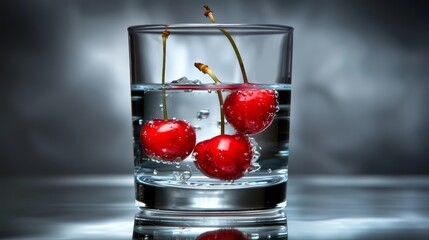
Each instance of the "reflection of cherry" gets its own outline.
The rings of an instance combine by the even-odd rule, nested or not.
[[[234,127],[234,129],[243,134],[255,134],[263,131],[271,124],[273,120],[278,107],[276,92],[277,91],[265,89],[241,89],[243,90],[234,91],[226,97],[223,107],[227,121]]]
[[[212,138],[201,142],[197,144],[194,150],[194,156],[196,160],[196,165],[202,173],[209,177],[224,180],[234,180],[242,177],[247,169],[251,166],[252,154],[252,147],[247,137],[243,135],[232,135],[222,134]]]
[[[197,237],[196,240],[246,240],[248,239],[246,235],[240,231],[235,229],[222,229],[218,230],[206,232]]]
[[[195,132],[191,125],[182,120],[171,119],[167,120],[155,119],[148,122],[141,128],[140,137],[143,151],[150,157],[165,161],[179,161],[184,159],[189,156],[195,146],[196,140]]]

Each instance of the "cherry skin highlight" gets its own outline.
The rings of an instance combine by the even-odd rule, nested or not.
[[[221,229],[217,230],[206,232],[197,237],[196,240],[245,240],[249,239],[244,233],[238,230],[234,229]]]
[[[195,163],[197,167],[202,173],[211,178],[214,178],[222,180],[234,180],[242,177],[247,169],[251,166],[252,154],[252,147],[247,137],[241,134],[233,135],[223,134],[201,142],[196,145],[194,152]]]
[[[225,114],[225,117],[229,123],[233,126],[236,131],[243,134],[256,134],[261,132],[270,126],[278,109],[278,104],[275,90],[265,89],[242,89],[230,93],[226,98],[223,106]]]
[[[196,143],[196,135],[194,130],[190,124],[183,120],[171,119],[167,120],[159,119],[155,119],[147,122],[142,128],[140,134],[140,138],[143,151],[150,157],[158,160],[167,161],[179,161],[183,160],[190,155]]]

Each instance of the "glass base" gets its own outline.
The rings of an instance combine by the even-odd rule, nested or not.
[[[270,239],[283,240],[288,239],[287,217],[284,211],[280,210],[247,211],[225,212],[212,212],[208,214],[204,212],[187,212],[184,214],[180,211],[171,211],[144,209],[135,215],[133,239],[137,240],[146,239],[174,239],[179,240],[202,239]]]
[[[255,227],[263,225],[287,225],[287,218],[285,213],[283,210],[273,209],[267,210],[249,211],[209,212],[188,212],[163,210],[145,209],[141,209],[141,211],[135,215],[135,225],[147,225],[184,227],[188,226],[199,227],[210,227],[223,228],[240,227]]]
[[[277,182],[278,183],[257,187],[248,187],[217,188],[209,187],[205,188],[201,187],[169,187],[136,181],[136,205],[142,209],[149,209],[161,211],[177,212],[181,215],[185,214],[191,216],[199,215],[204,216],[208,214],[216,216],[225,212],[231,212],[235,214],[242,212],[270,212],[283,209],[286,205],[286,193],[287,181]]]

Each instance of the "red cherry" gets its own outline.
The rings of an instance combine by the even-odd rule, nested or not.
[[[209,177],[224,180],[234,180],[242,177],[247,169],[251,166],[252,154],[252,147],[248,139],[245,135],[229,135],[223,134],[201,142],[197,144],[194,150],[194,156],[196,160],[195,164],[203,174]]]
[[[278,109],[276,91],[267,89],[242,89],[233,92],[226,97],[223,107],[227,121],[233,126],[236,131],[243,134],[255,134],[263,131],[271,124]]]
[[[221,230],[217,230],[206,232],[197,237],[196,240],[246,240],[248,239],[246,235],[240,231],[235,229],[219,229]]]
[[[165,161],[179,161],[185,159],[192,151],[196,142],[196,135],[194,130],[190,124],[182,120],[171,119],[167,120],[155,119],[147,122],[142,128],[140,134],[140,138],[143,151],[150,157]]]

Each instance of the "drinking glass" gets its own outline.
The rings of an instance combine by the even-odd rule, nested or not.
[[[134,152],[135,196],[137,206],[146,212],[146,216],[199,216],[227,214],[244,216],[251,213],[264,214],[283,209],[287,203],[286,193],[288,174],[292,47],[293,27],[278,25],[228,24],[173,24],[169,25],[141,25],[128,27],[130,59],[132,118]],[[189,124],[180,130],[160,138],[157,134],[180,126],[178,122]],[[206,70],[207,65],[218,81],[213,80]],[[274,95],[275,104],[266,105]],[[195,63],[201,63],[200,68],[195,67]]]

